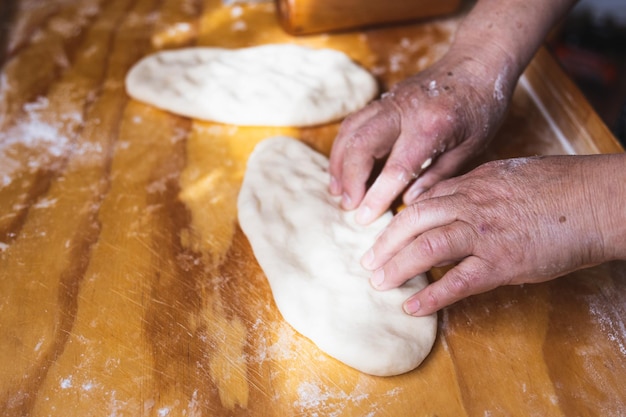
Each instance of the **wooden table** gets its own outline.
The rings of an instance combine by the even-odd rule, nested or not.
[[[139,58],[157,50],[192,45],[239,47],[263,43],[290,42],[342,50],[371,70],[385,87],[431,64],[445,52],[460,17],[339,35],[290,38],[277,27],[272,3],[227,9],[217,0],[118,0],[46,1],[5,2],[2,24],[8,49],[0,78],[0,411],[3,416],[487,416],[613,416],[626,414],[626,263],[616,262],[581,271],[545,284],[507,287],[465,300],[439,313],[439,332],[432,353],[416,371],[389,379],[364,375],[329,358],[281,320],[264,277],[237,223],[235,203],[247,156],[257,141],[274,134],[295,135],[326,154],[339,124],[308,128],[247,128],[202,122],[178,117],[128,99],[123,84],[125,73]],[[542,49],[523,76],[510,111],[494,143],[478,161],[537,154],[618,152],[622,150],[572,83]],[[434,280],[442,271],[432,270]]]

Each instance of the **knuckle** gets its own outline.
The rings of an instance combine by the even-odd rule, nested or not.
[[[366,150],[370,148],[372,135],[371,130],[368,126],[362,126],[350,134],[348,141],[347,147],[356,150]]]
[[[394,257],[387,262],[383,267],[385,280],[385,288],[397,288],[416,275],[415,266],[413,263],[413,258],[411,254],[404,252],[406,253]]]
[[[355,113],[348,115],[342,122],[340,128],[340,135],[341,133],[345,134],[354,130],[358,128],[359,124],[359,113]]]
[[[448,246],[447,239],[441,237],[441,235],[428,234],[424,234],[419,237],[416,241],[417,247],[418,252],[424,257],[431,258],[438,258],[438,255]]]
[[[401,270],[402,270],[395,259],[391,259],[384,267],[385,278],[387,283],[390,287],[395,287],[401,285],[402,281],[400,275]]]
[[[390,260],[394,253],[389,249],[390,243],[393,243],[388,237],[386,232],[378,236],[375,241],[371,248],[372,251],[375,255],[377,266],[381,264],[389,264]]]
[[[499,177],[501,172],[504,165],[503,161],[497,160],[499,161],[489,161],[480,165],[474,169],[474,173],[481,178],[488,178]]]
[[[342,122],[339,129],[338,137],[345,139],[350,142],[353,142],[355,138],[366,137],[371,136],[372,132],[372,125],[376,125],[378,120],[384,119],[385,115],[384,108],[376,101],[371,103],[366,107],[347,116]]]
[[[403,223],[408,225],[410,227],[416,227],[419,225],[422,218],[422,214],[420,206],[417,202],[408,206],[403,210],[399,213],[398,217],[402,219]]]
[[[475,240],[473,234],[461,225],[453,224],[448,226],[438,227],[433,230],[425,232],[416,238],[417,249],[423,258],[430,259],[433,265],[438,265],[442,262],[450,262],[462,259],[471,254],[475,249]]]
[[[457,269],[455,274],[449,278],[446,282],[446,291],[458,298],[468,295],[472,293],[472,287],[474,280],[473,275],[464,270]]]
[[[438,310],[442,304],[441,300],[445,297],[440,297],[439,293],[436,289],[432,289],[429,287],[424,291],[427,291],[425,295],[425,304],[428,309],[432,311]]]
[[[414,173],[410,163],[397,159],[389,160],[385,166],[384,171],[388,177],[407,184],[413,179]]]
[[[441,131],[445,126],[456,125],[459,116],[454,112],[449,110],[446,106],[436,105],[434,106],[423,109],[420,119],[420,126],[424,135],[435,135]]]

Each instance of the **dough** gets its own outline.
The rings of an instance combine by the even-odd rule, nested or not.
[[[368,103],[377,93],[377,83],[370,73],[350,60],[344,53],[329,49],[316,49],[290,44],[272,44],[239,49],[205,48],[192,48],[158,52],[139,61],[128,73],[126,79],[126,88],[129,95],[136,99],[180,115],[217,122],[240,125],[287,126],[309,126],[338,120]]]
[[[370,273],[360,266],[359,259],[373,243],[377,234],[389,223],[392,215],[389,211],[370,226],[359,226],[354,220],[354,212],[345,212],[339,208],[339,199],[327,192],[329,180],[328,159],[296,139],[275,136],[258,144],[250,156],[238,200],[238,216],[241,227],[249,240],[255,255],[270,284],[274,299],[284,319],[299,332],[310,339],[323,351],[344,363],[365,373],[382,376],[401,374],[416,368],[429,353],[436,337],[436,315],[419,318],[410,316],[403,312],[401,303],[428,283],[424,275],[416,276],[400,288],[383,292],[373,289],[369,282]]]

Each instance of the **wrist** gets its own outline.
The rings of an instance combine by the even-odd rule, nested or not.
[[[597,221],[603,244],[603,261],[618,260],[616,259],[626,260],[626,154],[596,155],[588,165],[590,169],[584,171],[584,176],[593,214]]]
[[[458,65],[462,66],[464,70],[472,79],[474,86],[488,92],[499,102],[507,102],[512,94],[523,69],[510,54],[504,51],[494,44],[486,46],[479,46],[471,41],[463,40],[465,41],[456,42],[452,45],[448,54],[456,57],[460,61]]]
[[[490,75],[495,79],[499,78],[508,85],[514,85],[540,46],[550,29],[567,11],[576,0],[552,0],[547,2],[540,0],[512,0],[504,2],[500,0],[479,0],[458,28],[450,49],[452,53],[466,55],[486,65],[486,75]]]

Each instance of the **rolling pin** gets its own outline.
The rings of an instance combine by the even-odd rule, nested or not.
[[[404,21],[428,18],[451,13],[457,10],[462,0],[318,0],[276,0],[277,6],[278,19],[285,31],[293,35],[303,35],[324,32],[339,31]]]

